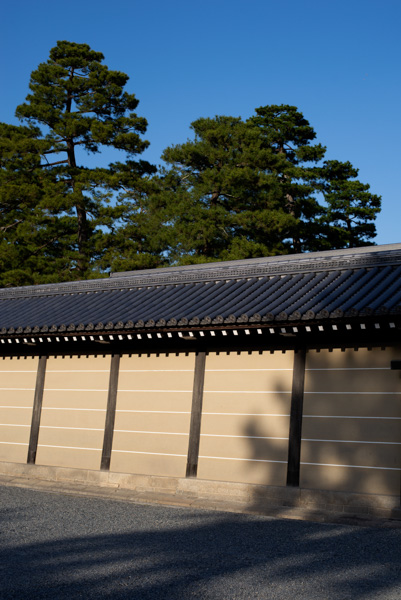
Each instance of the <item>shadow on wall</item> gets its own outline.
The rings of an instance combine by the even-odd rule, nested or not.
[[[207,599],[288,598],[338,600],[375,598],[388,599],[398,597],[400,549],[398,530],[364,528],[270,519],[245,515],[224,515],[203,511],[134,505],[109,501],[53,495],[16,488],[2,488],[0,517],[2,521],[1,563],[4,572],[0,599],[89,599],[110,598],[114,600],[183,599],[195,597]]]
[[[253,416],[248,419],[244,427],[243,433],[248,443],[247,457],[252,460],[247,464],[250,471],[261,485],[276,486],[285,486],[287,473],[288,441],[289,417],[265,417],[262,422],[261,417]],[[279,379],[272,385],[269,381],[268,387],[276,392],[276,410],[282,415],[290,412],[290,401],[288,391]]]
[[[312,351],[307,352],[301,452],[300,488],[371,494],[380,494],[398,496],[400,492],[401,442],[401,371],[390,371],[390,361],[401,357],[401,350],[375,348],[371,350],[362,349]],[[253,417],[248,420],[244,430],[248,445],[248,455],[254,462],[250,464],[250,469],[265,469],[265,485],[271,485],[272,480],[283,480],[285,466],[274,462],[256,462],[263,457],[274,461],[277,456],[277,440],[271,439],[275,432],[270,430],[267,438],[262,430],[259,417]],[[283,387],[276,381],[275,387],[279,397]],[[255,503],[259,501],[260,492],[255,491]]]

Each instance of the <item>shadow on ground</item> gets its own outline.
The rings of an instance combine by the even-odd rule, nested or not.
[[[112,598],[117,600],[171,598],[268,598],[283,599],[294,598],[327,600],[338,599],[395,599],[400,597],[400,532],[396,530],[374,529],[270,519],[245,515],[236,515],[161,507],[135,505],[96,499],[78,498],[14,488],[0,488],[1,548],[0,560],[2,576],[0,599],[36,599]]]

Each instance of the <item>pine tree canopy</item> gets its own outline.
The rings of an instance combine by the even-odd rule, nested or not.
[[[109,272],[220,260],[230,260],[299,252],[370,245],[376,234],[374,223],[382,200],[357,179],[359,171],[350,163],[326,158],[326,148],[317,142],[314,129],[298,109],[289,105],[260,106],[249,119],[227,116],[198,119],[191,124],[192,138],[183,143],[166,148],[162,156],[165,166],[158,169],[138,157],[149,145],[143,138],[148,122],[136,113],[138,102],[135,95],[126,91],[128,76],[103,64],[104,56],[85,45],[61,40],[50,52],[49,59],[32,72],[27,100],[15,109],[21,125],[0,124],[0,286],[33,284],[99,277]],[[107,166],[88,166],[86,156],[100,154],[106,148],[112,149],[119,158]]]
[[[258,107],[255,115],[244,121],[239,118],[218,116],[213,119],[198,119],[190,125],[195,137],[185,143],[167,148],[162,157],[169,166],[162,177],[162,188],[173,234],[170,255],[171,260],[180,263],[201,262],[207,260],[228,260],[325,249],[361,246],[371,243],[375,233],[374,220],[380,209],[380,197],[369,193],[369,186],[356,181],[358,172],[349,162],[343,163],[333,160],[325,160],[326,148],[314,142],[317,134],[296,107],[286,105]]]
[[[27,126],[8,130],[4,124],[1,131],[1,176],[3,184],[0,194],[1,211],[6,218],[5,225],[16,240],[5,234],[3,243],[19,245],[20,282],[25,283],[82,278],[102,275],[102,269],[113,267],[114,262],[125,263],[127,268],[135,268],[139,251],[139,264],[158,265],[161,259],[147,250],[143,231],[125,241],[124,222],[142,218],[139,204],[155,168],[145,161],[134,160],[149,144],[141,138],[147,127],[147,121],[135,113],[138,102],[134,95],[123,91],[129,77],[102,64],[103,55],[90,49],[88,45],[62,41],[50,51],[49,60],[32,72],[27,101],[16,108],[16,114]],[[106,146],[123,151],[126,161],[113,163],[107,168],[87,168],[84,163],[85,154],[99,152]],[[24,214],[24,232],[16,216],[11,227],[10,196]],[[32,235],[38,239],[36,254],[32,253]],[[27,265],[21,256],[25,255],[38,257]],[[25,184],[16,195],[13,182]]]

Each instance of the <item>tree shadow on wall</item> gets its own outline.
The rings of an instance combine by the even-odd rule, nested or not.
[[[338,600],[376,598],[395,598],[399,583],[398,565],[400,557],[399,532],[395,530],[356,528],[267,518],[248,515],[233,515],[183,509],[136,505],[96,499],[77,498],[13,488],[4,488],[1,493],[3,508],[0,512],[2,525],[1,560],[3,578],[0,596],[2,600],[95,598],[112,598],[116,600],[184,599],[195,597],[208,599],[287,598]]]
[[[307,357],[307,363],[312,367],[306,371],[301,449],[300,487],[306,489],[398,496],[400,491],[401,443],[400,408],[401,372],[389,370],[390,361],[401,354],[397,350],[385,352],[378,348],[371,351],[366,350],[337,352],[331,360],[332,369],[327,371],[321,370],[323,352],[315,354],[313,358]],[[265,500],[272,507],[298,505],[299,488],[288,488],[280,495],[280,486],[286,486],[286,464],[288,453],[288,444],[274,439],[276,433],[273,426],[268,427],[268,434],[257,416],[248,420],[243,433],[247,440],[250,471],[259,472],[257,481],[270,489],[255,487],[250,509],[258,510]],[[280,382],[276,381],[274,388],[279,397],[285,390]],[[333,355],[327,351],[326,358]],[[383,371],[376,365],[382,365]],[[264,476],[259,475],[264,469]]]

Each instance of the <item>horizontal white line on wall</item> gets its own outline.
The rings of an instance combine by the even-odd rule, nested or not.
[[[114,432],[117,433],[130,433],[143,434],[170,435],[189,436],[189,433],[174,432],[170,432],[156,431],[158,432],[152,431],[132,430],[121,430],[115,429]]]
[[[0,405],[0,409],[25,409],[32,410],[32,405],[28,407],[26,406],[14,406],[2,405],[1,407]]]
[[[234,438],[255,439],[278,440],[283,440],[288,441],[288,437],[282,437],[260,436],[253,436],[237,435],[215,434],[211,434],[201,433],[201,437],[209,437],[230,438]]]
[[[29,443],[24,443],[10,442],[0,441],[0,444],[9,445],[19,445],[26,446],[27,448],[28,444]]]
[[[190,411],[178,411],[146,410],[122,409],[118,409],[117,408],[116,413],[142,413],[163,414],[191,414]]]
[[[202,412],[202,415],[233,416],[247,416],[270,417],[289,417],[289,414],[272,414],[250,413],[230,413],[208,412]],[[175,411],[153,410],[146,410],[124,409],[116,409],[116,413],[131,413],[170,414],[191,414],[191,411]]]
[[[217,394],[223,394],[221,393],[230,394],[291,394],[291,391],[264,390],[208,390],[204,390],[204,393]]]
[[[0,369],[0,375],[3,374],[8,373],[21,375],[19,374],[23,373],[29,373],[36,374],[37,372],[37,370],[4,370]]]
[[[389,367],[362,367],[358,368],[350,367],[340,367],[338,368],[307,368],[304,370],[309,371],[384,371],[391,370],[391,368]]]
[[[34,388],[0,388],[0,391],[33,391],[36,389]]]
[[[315,394],[313,395],[319,394],[342,395],[401,395],[401,392],[395,392],[397,391],[392,392],[372,391],[326,391],[322,390],[318,391],[309,391],[305,390],[304,394]]]
[[[380,470],[401,471],[401,469],[400,468],[380,467],[360,465],[335,464],[327,463],[315,463],[301,462],[300,465],[315,466],[335,467],[354,468],[369,469]]]
[[[39,444],[37,449],[44,448],[59,448],[64,449],[83,450],[87,450],[99,452],[101,451],[101,449],[95,448],[77,447],[63,446],[53,445]]]
[[[241,369],[210,369],[206,368],[205,371],[208,372],[268,372],[287,371],[291,371],[294,369],[290,368],[258,368],[250,369],[252,368],[246,369],[247,368]]]
[[[401,420],[401,417],[390,417],[368,416],[349,416],[319,415],[305,415],[304,413],[303,418],[313,418],[336,419],[358,419],[363,420],[361,419],[370,420]]]
[[[54,407],[44,406],[43,405],[42,410],[55,410],[76,411],[81,411],[102,412],[106,412],[106,409],[98,408],[81,408],[61,407]]]
[[[29,428],[32,426],[29,424],[25,424],[27,425],[21,424],[14,424],[0,423],[0,426],[7,427],[24,427]]]
[[[119,450],[113,449],[112,452],[115,453],[128,453],[135,454],[150,455],[167,456],[171,456],[182,457],[186,458],[187,455],[179,454],[171,454],[163,453],[149,452],[137,451],[123,450]]]
[[[343,443],[366,444],[370,444],[393,445],[401,445],[401,442],[390,442],[376,441],[354,440],[342,440],[320,439],[314,439],[302,438],[303,443],[304,442],[320,442]]]
[[[191,390],[187,390],[157,389],[122,389],[118,388],[118,393],[122,392],[135,393],[185,393],[192,394],[192,388]]]
[[[108,389],[101,389],[81,388],[51,388],[45,387],[43,392],[104,392],[108,393]]]
[[[153,373],[158,372],[169,373],[184,372],[193,373],[195,369],[120,369],[119,372],[122,373],[122,372],[127,373]]]
[[[251,462],[275,463],[283,464],[287,464],[287,461],[270,460],[262,459],[240,458],[223,457],[209,456],[199,456],[199,458],[206,459],[228,460],[236,461]]]
[[[74,370],[58,370],[46,368],[46,373],[66,373],[64,374],[73,373],[107,373],[107,375],[110,371],[110,369],[89,370],[80,369]]]
[[[204,393],[215,394],[291,394],[291,391],[268,391],[262,390],[258,391],[238,390],[204,390]],[[185,393],[192,394],[192,390],[160,389],[122,389],[118,388],[118,393],[122,392],[135,393]],[[67,391],[76,391],[74,390],[64,390]],[[84,390],[77,390],[80,391],[86,391]]]
[[[203,415],[234,416],[247,416],[268,417],[290,417],[290,414],[271,414],[267,413],[263,414],[259,413],[229,413],[207,412],[202,412],[202,416]]]
[[[88,428],[74,427],[60,426],[40,425],[40,429],[55,429],[70,430],[91,431],[99,431],[103,432],[105,428]]]

